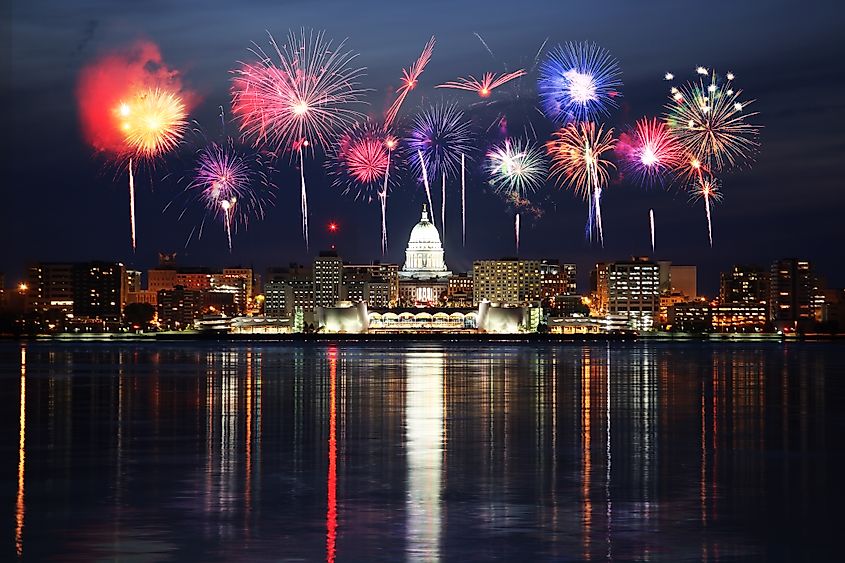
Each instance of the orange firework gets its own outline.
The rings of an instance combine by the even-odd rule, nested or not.
[[[455,81],[452,81],[436,86],[438,88],[447,88],[463,90],[475,92],[482,98],[486,98],[490,96],[492,90],[526,74],[524,68],[516,71],[497,76],[493,73],[489,72],[485,73],[480,80],[471,75],[467,78],[459,78]]]
[[[175,93],[153,88],[137,92],[129,98],[120,102],[114,110],[118,125],[124,137],[126,145],[130,153],[141,158],[153,159],[175,148],[183,136],[187,123],[186,108],[182,98]]]

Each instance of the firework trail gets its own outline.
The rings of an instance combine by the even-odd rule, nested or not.
[[[616,166],[603,155],[613,151],[616,141],[613,137],[613,129],[604,130],[602,126],[597,126],[591,122],[583,122],[570,124],[553,133],[553,139],[547,143],[547,148],[552,160],[551,175],[573,190],[589,202],[589,212],[587,230],[590,237],[596,231],[603,247],[603,232],[601,210],[601,198],[603,189],[607,185],[611,169]]]
[[[358,87],[358,80],[364,75],[364,69],[352,66],[357,55],[344,49],[345,40],[335,46],[332,41],[325,38],[324,32],[302,29],[297,33],[289,32],[287,43],[280,46],[269,33],[269,54],[257,44],[251,51],[258,61],[240,63],[240,67],[234,71],[232,87],[233,111],[240,124],[240,131],[257,145],[264,145],[277,156],[288,150],[298,156],[300,171],[302,227],[305,243],[308,248],[308,210],[304,168],[304,152],[315,147],[327,150],[340,130],[351,125],[362,115],[349,107],[360,102],[364,91]]]
[[[435,44],[435,38],[433,35],[424,48],[419,58],[413,63],[409,69],[403,69],[402,86],[395,92],[399,95],[386,112],[384,127],[389,128],[393,123],[408,93],[416,87],[419,78],[431,58]]]
[[[657,119],[644,118],[637,121],[634,127],[629,132],[621,133],[615,152],[620,158],[623,174],[631,176],[639,185],[650,186],[662,183],[667,176],[682,164],[685,154],[684,150],[663,122]]]
[[[460,77],[455,81],[451,81],[436,86],[436,88],[448,88],[468,91],[477,93],[480,98],[488,98],[491,94],[492,90],[526,74],[524,68],[516,71],[502,74],[498,76],[493,73],[489,72],[484,73],[481,79],[477,79],[471,75],[467,78]]]
[[[711,205],[722,201],[722,197],[718,180],[715,178],[702,175],[700,181],[692,185],[690,189],[690,200],[693,201],[700,199],[704,200],[708,230],[708,237],[711,248],[713,243],[712,234]]]
[[[446,177],[456,175],[461,161],[461,156],[469,153],[472,149],[470,142],[470,122],[464,118],[463,112],[458,109],[456,104],[439,104],[417,115],[414,120],[414,124],[407,142],[410,147],[418,152],[420,158],[415,167],[415,172],[421,171],[429,197],[428,179],[440,176],[442,189],[441,222],[445,219],[445,193]],[[417,165],[423,170],[417,170]]]
[[[516,250],[517,256],[519,252],[520,240],[520,216],[518,212],[515,217],[515,240]]]
[[[480,34],[474,32],[474,34],[479,40],[482,44],[486,51],[490,54],[491,58],[496,59],[496,58],[493,52],[490,48],[489,46]]]
[[[266,205],[271,201],[270,185],[265,171],[266,165],[261,155],[238,149],[233,139],[228,138],[224,143],[208,142],[197,151],[196,162],[192,177],[186,191],[205,208],[208,217],[221,220],[225,229],[230,253],[232,249],[232,231],[240,226],[245,228],[252,219],[263,218]]]
[[[654,213],[653,209],[649,210],[650,233],[651,239],[652,253],[656,252],[655,251],[655,226]]]
[[[182,88],[179,73],[166,66],[157,45],[149,42],[137,42],[123,49],[96,60],[81,71],[77,87],[77,96],[82,127],[85,138],[96,151],[106,154],[120,165],[126,164],[129,180],[130,226],[132,250],[136,249],[134,173],[140,163],[152,164],[179,144],[185,131],[187,111],[193,95]]]
[[[465,246],[466,222],[466,194],[465,171],[465,154],[461,153],[461,208],[462,230],[462,246]]]
[[[563,124],[573,121],[590,121],[609,114],[610,109],[618,107],[617,98],[621,97],[621,71],[617,61],[605,50],[595,44],[585,43],[568,43],[551,50],[539,67],[538,90],[544,112],[554,123]]]
[[[668,129],[687,153],[680,171],[681,176],[692,180],[691,190],[695,199],[703,198],[708,222],[708,238],[712,247],[711,204],[721,200],[720,185],[714,173],[729,170],[750,162],[759,145],[758,139],[760,127],[746,121],[758,113],[745,111],[754,100],[741,100],[742,92],[733,87],[734,74],[728,72],[724,78],[703,67],[698,67],[696,71],[698,78],[681,85],[670,87],[670,100],[665,107],[666,112],[664,118]],[[664,79],[673,80],[675,76],[668,72]]]
[[[419,165],[422,173],[423,184],[425,189],[428,202],[429,208],[433,210],[430,187],[428,179],[427,168],[422,150],[418,148],[417,153],[419,161]],[[432,218],[433,220],[433,213]]]
[[[330,153],[326,165],[330,173],[335,176],[334,185],[343,188],[345,193],[354,192],[356,197],[370,202],[377,197],[382,211],[382,253],[387,253],[386,207],[389,190],[391,156],[397,148],[397,139],[381,125],[368,121],[361,124],[357,124],[341,136],[339,141]]]

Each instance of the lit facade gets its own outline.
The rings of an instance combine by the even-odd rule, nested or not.
[[[635,330],[649,330],[653,328],[655,318],[659,310],[659,265],[644,258],[638,258],[628,262],[615,262],[607,264],[607,295],[608,301],[607,310],[610,314],[627,316],[629,327]]]
[[[473,266],[473,301],[476,305],[484,301],[509,305],[518,305],[540,301],[542,294],[542,276],[540,270],[540,260],[521,260],[515,259],[509,259],[476,261]]]

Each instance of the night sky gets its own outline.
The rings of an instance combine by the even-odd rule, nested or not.
[[[331,243],[326,226],[332,219],[340,224],[337,246],[344,259],[362,262],[380,258],[379,208],[345,196],[330,186],[320,159],[306,164],[311,214],[312,253],[306,253],[300,234],[298,172],[282,160],[273,179],[278,188],[277,201],[265,220],[236,235],[230,257],[222,228],[215,224],[184,248],[195,221],[179,218],[179,205],[162,210],[185,189],[178,181],[190,163],[189,154],[169,160],[153,174],[137,178],[138,252],[131,254],[125,174],[94,154],[82,137],[74,94],[79,70],[97,56],[139,38],[158,43],[167,64],[182,71],[183,83],[201,98],[190,116],[206,127],[213,126],[221,104],[229,105],[230,72],[237,60],[248,60],[251,41],[264,42],[266,29],[282,38],[291,27],[322,28],[360,54],[359,63],[367,68],[368,105],[363,111],[380,117],[402,71],[415,59],[431,34],[438,37],[434,57],[399,115],[407,116],[437,100],[450,99],[466,104],[475,101],[471,94],[432,88],[455,77],[527,65],[546,36],[550,45],[571,40],[595,40],[619,59],[623,72],[623,105],[608,122],[617,128],[645,115],[659,115],[667,94],[664,72],[692,78],[695,65],[733,72],[760,114],[762,150],[752,168],[723,176],[724,202],[713,211],[714,247],[708,247],[703,204],[689,204],[682,190],[647,190],[616,181],[604,194],[605,249],[587,243],[584,234],[587,205],[571,193],[548,186],[535,196],[544,216],[522,224],[521,256],[577,261],[584,281],[591,263],[649,254],[648,209],[654,207],[657,223],[657,258],[700,265],[699,287],[715,291],[719,272],[734,263],[768,263],[775,258],[795,256],[811,259],[832,288],[845,285],[842,160],[845,144],[843,10],[834,2],[571,2],[557,1],[482,2],[244,1],[45,1],[6,3],[2,36],[12,46],[3,62],[3,192],[0,265],[10,286],[32,261],[114,259],[143,270],[156,264],[157,251],[178,251],[182,264],[218,266],[240,264],[263,268],[304,260]],[[468,187],[467,246],[461,248],[457,185],[451,188],[446,229],[446,260],[452,271],[465,271],[474,259],[514,255],[512,212],[486,187],[478,170],[472,171]],[[391,238],[387,260],[402,263],[409,230],[418,219],[425,192],[410,182],[390,195],[388,222]],[[532,112],[535,74],[525,81],[523,106]],[[482,34],[496,55],[494,61],[472,33]]]

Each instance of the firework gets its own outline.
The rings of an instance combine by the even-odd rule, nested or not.
[[[699,78],[679,86],[672,86],[670,90],[670,100],[665,107],[665,121],[670,132],[685,149],[709,169],[716,172],[738,166],[750,161],[758,146],[759,126],[749,123],[748,119],[758,114],[754,112],[748,112],[747,108],[754,100],[742,100],[742,91],[735,89],[732,83],[733,75],[729,73],[723,80],[715,73],[701,67],[697,71]]]
[[[490,183],[498,193],[523,198],[529,193],[534,191],[546,181],[548,167],[542,149],[524,140],[517,140],[506,139],[503,144],[493,147],[488,153],[488,163],[487,170]]]
[[[655,224],[654,213],[653,209],[650,209],[649,212],[650,236],[651,240],[652,252],[653,254],[655,250]]]
[[[183,137],[187,124],[187,116],[184,102],[177,93],[165,91],[156,88],[134,92],[131,97],[120,101],[114,109],[115,118],[124,137],[127,149],[136,158],[154,159],[174,149]]]
[[[691,201],[696,201],[700,199],[704,200],[708,230],[708,237],[711,248],[713,243],[712,234],[711,205],[722,201],[722,197],[718,180],[714,177],[701,174],[697,182],[692,184],[689,191]]]
[[[338,143],[330,153],[330,159],[326,164],[331,174],[335,176],[334,185],[344,188],[344,193],[355,192],[356,196],[371,202],[376,194],[382,210],[382,253],[387,253],[386,208],[390,177],[389,171],[392,153],[398,148],[397,139],[382,126],[368,121],[362,124],[358,124],[342,135]]]
[[[77,91],[79,112],[85,137],[95,150],[109,155],[115,162],[126,166],[129,179],[130,228],[132,249],[136,249],[135,206],[135,189],[134,174],[140,162],[149,164],[175,148],[181,140],[185,129],[188,106],[192,96],[182,88],[179,73],[166,65],[157,46],[149,42],[136,42],[126,48],[102,57],[81,71]]]
[[[600,116],[608,114],[610,109],[617,107],[617,99],[620,95],[621,73],[618,63],[607,51],[593,43],[568,43],[553,49],[539,67],[538,89],[545,114],[556,123],[593,120]]]
[[[605,130],[591,122],[570,124],[555,132],[552,140],[546,145],[552,160],[551,173],[552,177],[559,180],[589,202],[589,217],[587,226],[590,237],[596,231],[603,246],[603,233],[600,203],[603,189],[608,183],[610,170],[616,166],[604,156],[615,148],[616,141],[612,136],[613,129]]]
[[[269,35],[270,55],[257,45],[252,51],[258,60],[250,63],[242,63],[235,73],[232,86],[233,111],[240,124],[241,132],[256,144],[265,146],[277,156],[288,150],[298,155],[300,171],[302,227],[304,239],[308,247],[308,210],[304,171],[304,152],[315,147],[327,149],[338,132],[356,121],[362,114],[349,107],[360,102],[364,91],[358,87],[358,81],[363,75],[365,69],[352,66],[357,55],[344,49],[345,42],[335,45],[324,37],[324,33],[302,29],[299,33],[289,32],[287,43],[281,46]]]
[[[413,63],[409,69],[403,69],[402,85],[395,91],[398,95],[396,99],[386,112],[384,127],[386,128],[390,127],[395,119],[408,93],[416,87],[419,78],[431,58],[435,44],[435,38],[433,35],[424,48],[419,58]]]
[[[438,88],[448,88],[476,92],[480,98],[488,98],[491,94],[492,90],[526,74],[524,68],[516,71],[502,74],[498,76],[490,72],[484,73],[480,80],[470,75],[468,78],[459,78],[455,81],[452,81],[436,86]]]
[[[615,152],[620,155],[623,171],[631,176],[639,183],[645,185],[653,185],[661,182],[671,172],[677,169],[684,160],[684,152],[664,123],[657,119],[642,118],[638,121],[630,132],[621,134]]]
[[[517,140],[506,139],[503,144],[493,147],[487,154],[487,169],[489,182],[497,192],[516,202],[522,201],[528,193],[533,192],[546,182],[548,167],[542,150],[526,140]],[[517,212],[514,221],[517,254],[519,250],[520,222],[520,216]]]
[[[456,175],[462,160],[461,156],[469,153],[472,149],[470,142],[470,122],[464,118],[463,112],[459,110],[455,104],[438,104],[415,117],[413,128],[407,141],[409,146],[418,152],[420,158],[413,164],[416,172],[421,172],[426,185],[428,178],[441,177],[441,223],[445,220],[445,193],[446,177]],[[441,232],[445,226],[441,224]]]
[[[233,139],[228,139],[225,144],[209,143],[198,151],[194,173],[188,189],[203,206],[210,217],[222,220],[227,236],[230,253],[232,248],[232,229],[241,226],[246,227],[250,219],[263,217],[265,208],[269,200],[268,181],[263,160],[259,155],[237,150]]]

